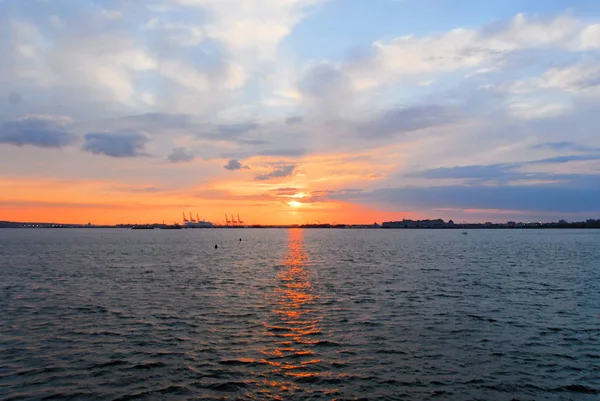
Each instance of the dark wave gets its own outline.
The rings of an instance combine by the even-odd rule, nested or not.
[[[600,394],[600,389],[598,389],[582,385],[566,385],[568,386],[559,387],[552,390],[552,391],[559,392],[568,392],[584,394]]]
[[[249,386],[243,382],[235,382],[231,382],[215,383],[204,387],[213,391],[222,392],[236,392],[242,389],[245,389]]]

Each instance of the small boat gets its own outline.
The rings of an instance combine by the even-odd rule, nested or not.
[[[464,231],[463,230],[462,235],[467,235],[468,233]]]

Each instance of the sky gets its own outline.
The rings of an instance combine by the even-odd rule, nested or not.
[[[99,224],[180,222],[183,212],[220,224],[233,213],[247,224],[369,223],[404,219],[444,218],[459,221],[576,221],[600,217],[600,3],[596,0],[277,0],[0,0],[0,220]]]

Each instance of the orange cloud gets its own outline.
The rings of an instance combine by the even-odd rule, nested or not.
[[[4,220],[73,223],[91,223],[98,224],[171,222],[180,220],[181,212],[197,214],[216,223],[223,222],[225,214],[239,214],[247,224],[298,224],[319,222],[370,223],[393,218],[392,214],[329,199],[326,195],[331,191],[352,187],[359,188],[376,181],[393,171],[401,157],[398,149],[391,148],[384,150],[373,150],[352,154],[347,153],[310,155],[300,159],[278,158],[262,156],[243,161],[252,166],[252,171],[230,172],[223,169],[216,177],[199,185],[183,186],[178,182],[175,187],[157,174],[156,182],[149,180],[132,184],[126,181],[94,180],[75,179],[70,180],[0,177],[0,204],[5,212],[0,218]],[[295,165],[291,174],[267,174],[273,171],[272,165]],[[254,180],[256,174],[262,174],[264,179]],[[222,166],[222,160],[213,162]]]

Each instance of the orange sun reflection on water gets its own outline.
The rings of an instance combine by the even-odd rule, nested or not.
[[[271,367],[261,382],[261,393],[268,398],[277,399],[286,399],[291,396],[302,393],[306,387],[319,387],[318,378],[324,367],[315,347],[319,342],[316,337],[323,334],[318,326],[322,318],[318,305],[318,296],[311,282],[310,260],[304,249],[303,229],[289,229],[288,247],[281,269],[276,277],[276,288],[267,298],[272,307],[272,316],[263,323],[267,335],[273,338],[272,345],[263,349],[264,361]],[[329,393],[332,389],[320,389]]]

